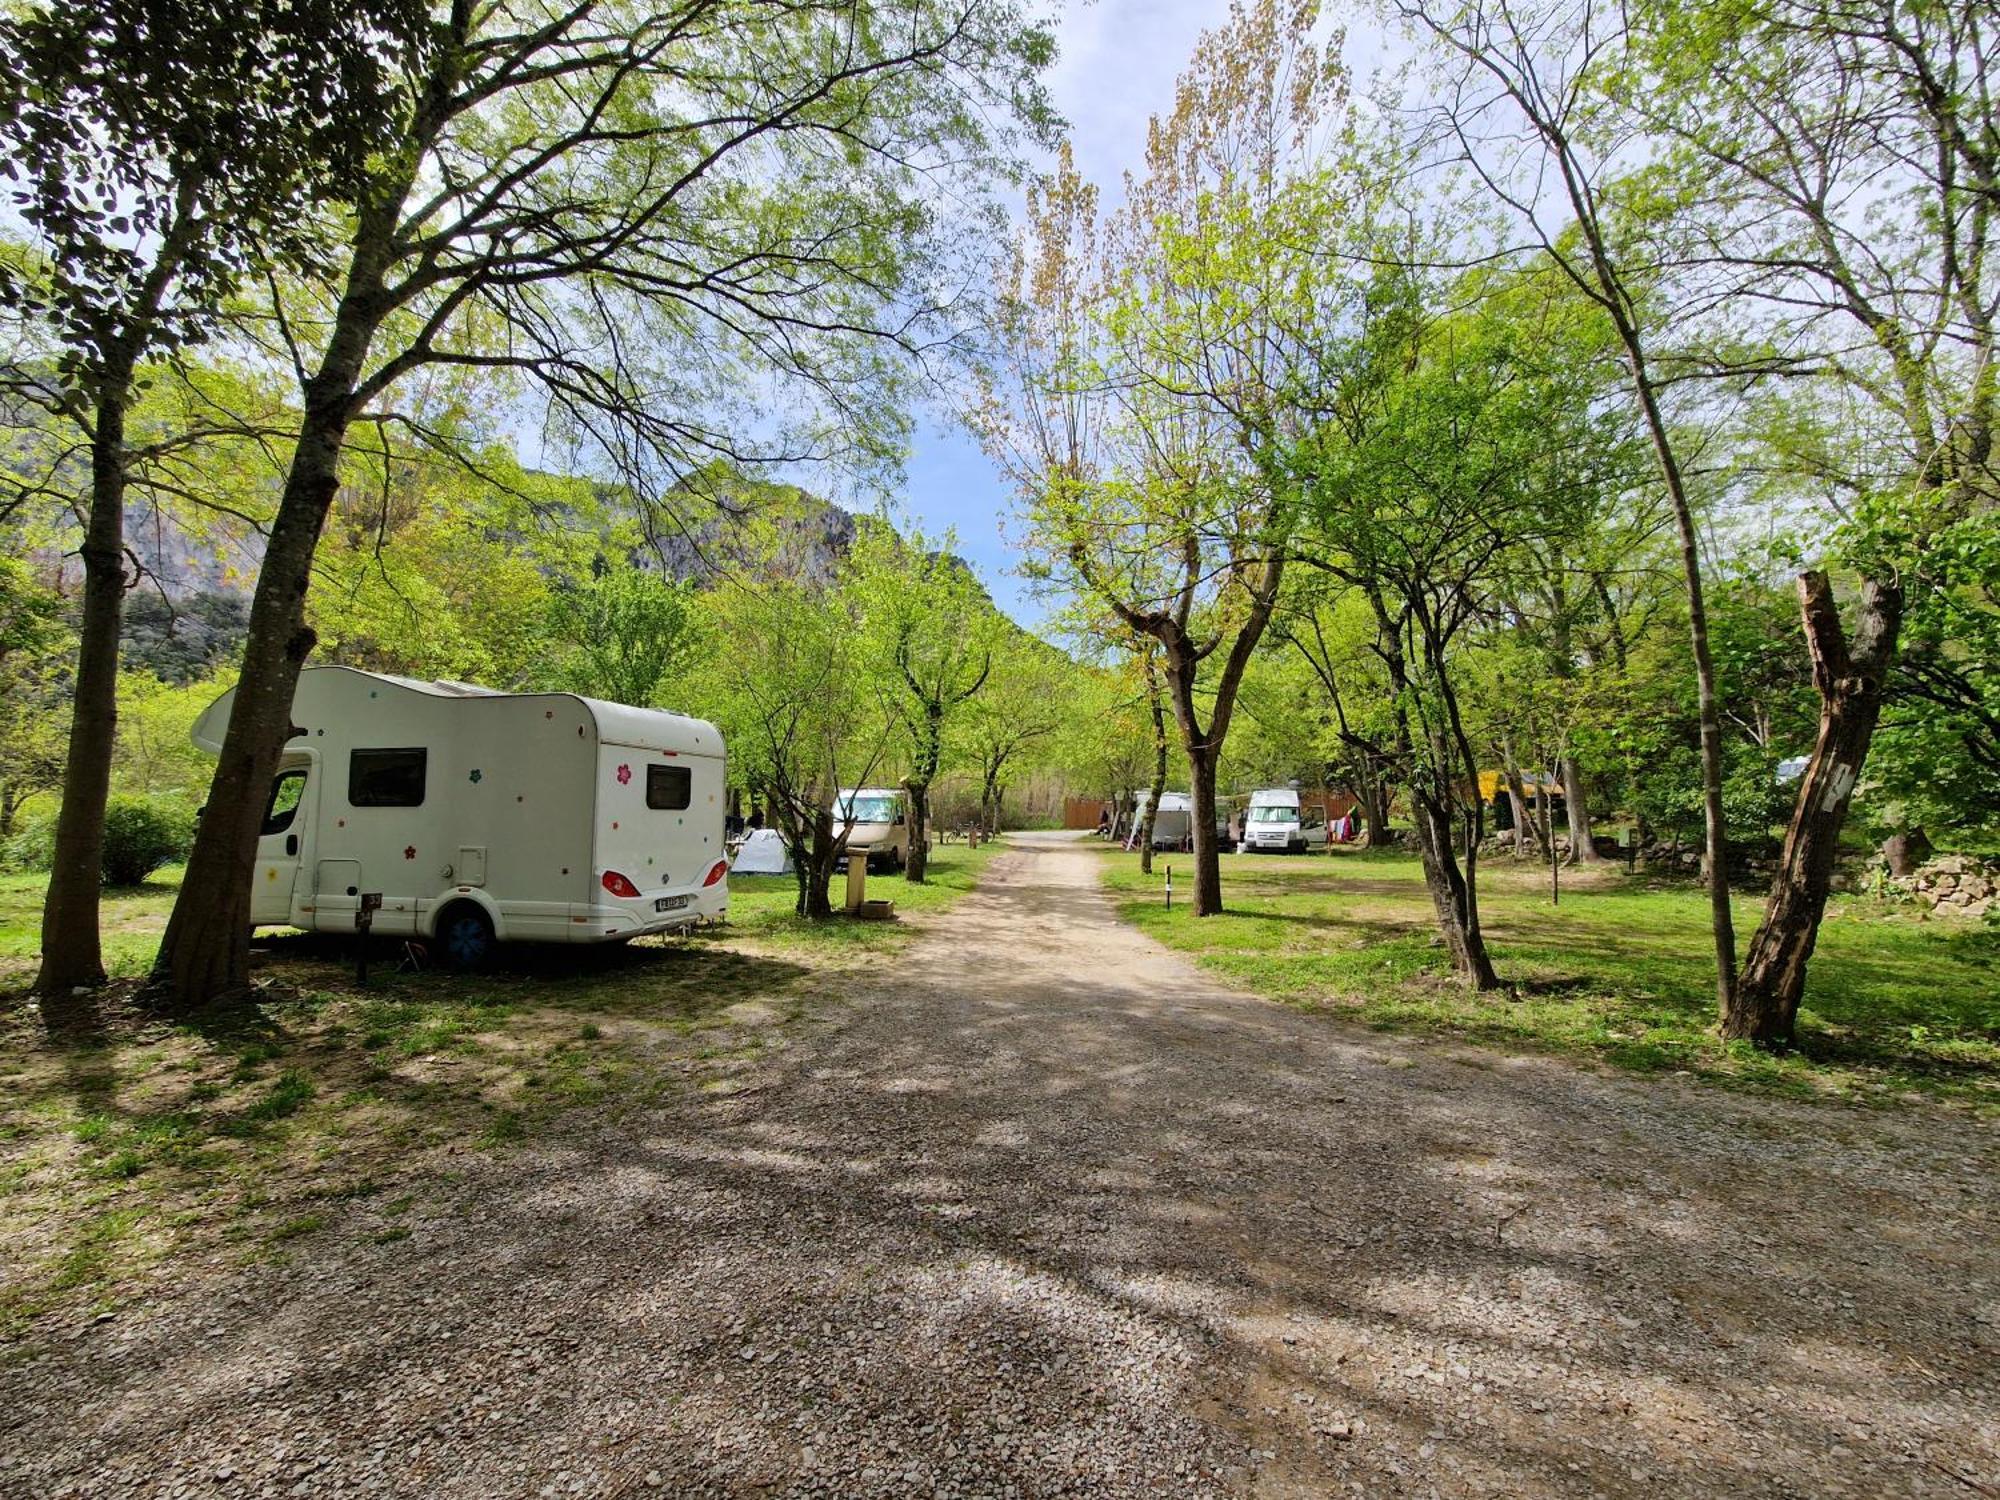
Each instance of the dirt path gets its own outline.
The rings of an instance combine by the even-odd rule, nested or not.
[[[475,1159],[407,1240],[325,1239],[291,1268],[216,1269],[192,1290],[84,1330],[36,1364],[0,1372],[0,1489],[10,1494],[845,1495],[1978,1496],[2000,1494],[2000,1259],[1992,1134],[1926,1113],[1884,1117],[1390,1042],[1231,994],[1113,918],[1086,850],[1027,843],[923,940],[907,973],[801,1038],[744,1094],[610,1121],[586,1136]]]

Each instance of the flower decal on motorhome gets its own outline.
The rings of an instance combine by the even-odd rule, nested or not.
[[[402,856],[407,860],[414,860],[417,853],[415,845],[406,846]]]
[[[620,764],[616,772],[616,779],[622,785],[629,784],[632,778],[632,772],[629,764]]]

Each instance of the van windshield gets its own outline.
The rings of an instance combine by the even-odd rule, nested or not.
[[[887,796],[857,796],[842,800],[837,812],[843,821],[850,819],[855,823],[870,824],[887,824],[893,821],[896,813],[895,798]]]
[[[1248,810],[1248,820],[1253,823],[1291,823],[1299,821],[1299,811],[1294,806],[1255,806]]]

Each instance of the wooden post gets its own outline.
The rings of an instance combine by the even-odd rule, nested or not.
[[[381,905],[383,897],[380,892],[360,893],[355,914],[355,929],[357,936],[357,987],[366,987],[368,980],[368,952],[373,916]]]

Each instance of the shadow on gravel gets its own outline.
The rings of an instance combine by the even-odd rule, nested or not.
[[[732,1098],[686,1097],[475,1162],[454,1178],[398,1185],[422,1205],[400,1220],[358,1203],[312,1268],[267,1264],[222,1272],[171,1307],[79,1336],[55,1367],[0,1373],[12,1445],[109,1493],[160,1486],[223,1461],[243,1479],[435,1494],[1195,1495],[1200,1493],[1686,1496],[1952,1492],[1930,1456],[1987,1465],[1994,1343],[1947,1288],[1992,1284],[1999,1268],[1981,1204],[1991,1144],[1867,1117],[1609,1082],[1541,1063],[1468,1066],[1227,997],[1117,929],[1044,955],[1022,933],[1089,925],[1095,896],[1005,882],[954,914],[948,936],[878,982],[848,1026]]]

